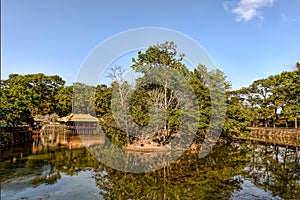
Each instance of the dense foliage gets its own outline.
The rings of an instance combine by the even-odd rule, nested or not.
[[[300,63],[298,62],[295,66],[295,70],[290,72],[283,72],[276,75],[272,75],[267,78],[254,81],[249,87],[240,89],[236,91],[230,92],[231,96],[231,100],[233,100],[242,105],[243,113],[245,113],[249,120],[252,126],[261,126],[270,127],[283,126],[288,127],[293,125],[296,129],[298,126],[297,119],[299,118],[300,110]]]
[[[56,75],[52,76],[47,76],[41,73],[37,74],[30,74],[26,75],[10,74],[8,80],[1,80],[1,116],[0,120],[15,125],[23,123],[29,123],[32,119],[31,117],[39,114],[43,115],[55,113],[63,114],[65,113],[61,113],[62,102],[58,102],[59,95],[64,87],[65,81],[60,77]]]

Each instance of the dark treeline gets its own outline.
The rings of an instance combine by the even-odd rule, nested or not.
[[[124,78],[124,72],[121,67],[112,67],[109,76],[113,82],[109,85],[88,86],[82,83],[75,83],[71,86],[66,86],[64,81],[59,75],[49,76],[41,73],[24,75],[10,74],[7,80],[1,80],[1,116],[0,121],[13,125],[30,123],[35,115],[51,115],[64,116],[72,113],[87,113],[94,114],[106,122],[104,128],[116,142],[130,142],[131,138],[128,133],[131,126],[121,109],[128,110],[133,121],[142,126],[147,126],[150,122],[151,109],[164,110],[167,117],[162,128],[156,130],[160,143],[166,143],[180,125],[180,117],[183,112],[179,104],[181,96],[168,88],[172,78],[165,74],[163,83],[157,84],[148,84],[149,71],[157,69],[163,73],[164,69],[171,69],[179,73],[188,83],[196,96],[199,108],[196,118],[200,118],[198,125],[198,136],[203,137],[209,128],[212,111],[212,103],[218,104],[211,97],[212,88],[225,91],[224,96],[226,105],[226,119],[223,128],[223,135],[228,136],[242,132],[247,132],[247,127],[252,126],[292,126],[297,127],[297,118],[300,108],[300,63],[296,63],[294,71],[286,72],[253,82],[249,87],[234,91],[230,90],[230,83],[226,79],[224,73],[217,69],[209,71],[206,67],[200,64],[192,72],[183,64],[184,54],[179,54],[176,49],[176,45],[172,42],[167,42],[160,44],[149,47],[146,51],[138,53],[137,57],[132,59],[132,70],[144,75],[136,80],[139,86],[133,90],[131,85]],[[116,112],[124,121],[125,131],[118,128],[113,116],[111,104],[116,100],[112,96],[116,96],[120,107]],[[219,110],[221,114],[225,110]],[[217,99],[222,97],[217,95]]]

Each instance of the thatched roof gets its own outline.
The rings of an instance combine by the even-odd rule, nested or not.
[[[92,116],[88,114],[71,114],[68,116],[62,117],[57,120],[60,122],[98,122],[98,118]]]
[[[40,118],[36,117],[34,117],[33,120],[35,122],[43,122],[44,120]]]

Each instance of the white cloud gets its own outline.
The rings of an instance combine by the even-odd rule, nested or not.
[[[247,22],[256,17],[263,19],[263,16],[261,10],[264,7],[272,7],[276,0],[241,0],[235,5],[234,5],[228,1],[223,4],[224,9],[227,11],[229,11],[237,15],[236,20],[237,21],[243,21]]]
[[[291,18],[284,14],[281,14],[280,17],[280,21],[283,23],[289,23],[298,22],[298,20],[294,18]]]

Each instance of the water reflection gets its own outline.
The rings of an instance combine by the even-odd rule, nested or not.
[[[46,137],[40,138],[35,138],[32,144],[26,147],[12,149],[1,154],[1,199],[19,199],[23,197],[35,198],[40,197],[46,198],[79,199],[94,198],[117,199],[230,199],[248,198],[300,199],[300,172],[299,153],[296,148],[275,146],[276,145],[250,142],[243,142],[219,145],[205,158],[199,159],[197,153],[187,153],[178,160],[155,172],[136,174],[121,172],[105,166],[98,162],[80,143],[80,138],[74,135],[66,138],[67,144],[56,142],[62,139],[64,135],[57,135],[50,140]]]
[[[251,159],[247,166],[243,171],[242,175],[253,183],[257,186],[271,191],[275,195],[285,199],[300,199],[300,175],[299,154],[298,149],[294,148],[289,148],[277,146],[270,144],[264,144],[254,143],[248,146],[250,146],[248,154],[251,156]]]

